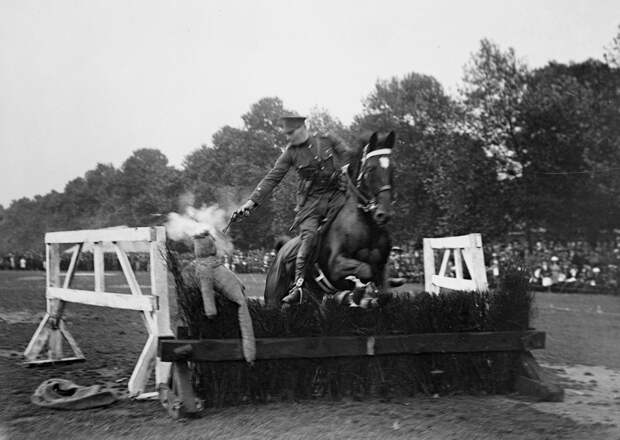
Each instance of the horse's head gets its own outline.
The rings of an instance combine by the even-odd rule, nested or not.
[[[365,210],[371,214],[374,221],[380,226],[385,225],[390,219],[392,215],[392,206],[393,168],[391,160],[391,154],[396,138],[394,131],[387,133],[375,132],[371,134],[363,148],[359,165],[357,169],[356,185],[360,193],[365,199]]]

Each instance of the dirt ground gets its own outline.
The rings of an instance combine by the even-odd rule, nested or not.
[[[180,421],[171,420],[157,401],[135,401],[123,399],[106,408],[77,411],[60,411],[41,408],[30,403],[30,395],[42,381],[53,377],[69,379],[81,385],[106,384],[122,393],[146,337],[142,322],[134,312],[71,305],[67,310],[67,327],[76,338],[87,359],[84,363],[42,368],[26,368],[21,355],[44,312],[43,273],[23,273],[7,275],[0,273],[0,390],[0,439],[165,439],[228,439],[405,439],[620,439],[620,367],[613,356],[602,366],[579,364],[577,359],[564,359],[550,347],[551,356],[545,351],[534,353],[565,389],[565,401],[561,403],[535,402],[522,395],[497,396],[477,395],[424,396],[388,401],[319,401],[285,402],[257,406],[253,405],[204,411],[199,418]],[[554,314],[562,307],[575,309],[575,305],[558,303],[563,299],[554,297],[554,306],[549,308],[547,299],[538,300],[541,310],[536,319],[536,328],[550,332],[548,344],[559,338],[558,346],[570,344],[574,337],[557,331],[555,322],[564,322],[567,316]],[[605,347],[599,348],[604,362],[604,352],[618,351],[616,332]],[[617,321],[614,299],[602,309],[612,315],[600,317]]]

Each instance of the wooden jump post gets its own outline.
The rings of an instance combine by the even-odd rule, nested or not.
[[[140,311],[148,333],[148,338],[128,383],[129,395],[137,398],[146,397],[154,393],[145,393],[147,382],[155,366],[156,384],[168,383],[171,365],[157,358],[157,343],[159,338],[172,336],[169,312],[167,267],[165,260],[166,233],[164,227],[143,227],[139,228],[107,229],[54,232],[45,234],[46,256],[46,288],[47,310],[25,351],[24,356],[28,365],[38,365],[86,360],[77,343],[64,324],[63,312],[66,302]],[[105,292],[104,251],[111,248],[115,252],[132,294]],[[94,275],[94,291],[71,289],[79,257],[86,243],[93,243]],[[132,250],[149,253],[151,294],[144,294],[137,281],[126,252],[123,248],[123,243],[130,243]],[[60,244],[75,244],[68,269],[61,283],[60,258]],[[63,357],[63,337],[67,341],[74,354],[69,357]],[[42,353],[47,345],[47,353]]]
[[[488,291],[488,285],[482,245],[482,239],[480,233],[473,233],[468,235],[439,238],[423,238],[425,292],[438,294],[442,288],[460,291]],[[444,251],[439,272],[436,274],[435,255],[435,249]],[[447,269],[452,254],[455,273],[455,277],[447,276]],[[463,260],[471,278],[464,278]]]

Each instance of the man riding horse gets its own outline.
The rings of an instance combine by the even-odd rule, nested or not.
[[[291,230],[299,225],[301,242],[297,253],[295,267],[295,278],[288,295],[281,300],[287,304],[301,299],[304,282],[304,274],[312,254],[318,228],[323,219],[330,217],[334,211],[343,205],[346,187],[342,170],[348,163],[350,155],[353,151],[343,140],[331,133],[323,135],[310,135],[306,126],[304,117],[294,116],[287,116],[279,119],[288,144],[277,160],[274,166],[260,182],[245,204],[235,211],[234,216],[249,215],[250,211],[263,202],[280,182],[291,168],[295,169],[299,176],[299,185],[297,195],[296,217]]]

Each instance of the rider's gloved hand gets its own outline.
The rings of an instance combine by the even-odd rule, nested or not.
[[[255,201],[249,200],[246,202],[239,208],[233,213],[233,220],[236,220],[244,216],[248,216],[249,215],[251,211],[256,205]]]

